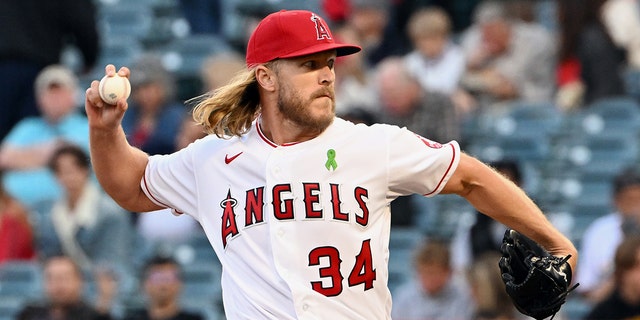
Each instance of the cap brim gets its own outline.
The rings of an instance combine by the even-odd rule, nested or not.
[[[303,56],[317,53],[332,50],[336,50],[337,56],[344,56],[353,54],[358,52],[363,49],[359,46],[355,45],[332,43],[334,44],[326,43],[322,43],[317,45],[311,46],[304,49],[289,53],[285,55],[282,55],[278,58],[291,58]]]

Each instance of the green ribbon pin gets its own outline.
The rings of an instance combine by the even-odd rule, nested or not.
[[[334,149],[329,149],[327,152],[327,156],[328,158],[325,164],[325,167],[329,170],[333,169],[335,171],[337,167],[338,166],[336,161],[335,160],[336,153]]]

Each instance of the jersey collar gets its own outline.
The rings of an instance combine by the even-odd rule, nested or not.
[[[255,122],[256,129],[258,134],[263,141],[272,147],[276,148],[277,147],[283,147],[295,145],[299,143],[300,142],[291,142],[280,145],[277,144],[269,139],[262,131],[260,123],[261,123],[261,115],[259,115]]]

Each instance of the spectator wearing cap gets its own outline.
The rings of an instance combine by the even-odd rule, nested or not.
[[[35,93],[41,116],[26,118],[17,123],[1,143],[0,150],[0,167],[5,170],[4,183],[7,192],[29,208],[40,208],[45,207],[61,195],[61,190],[54,177],[47,167],[47,162],[54,151],[58,146],[68,143],[75,144],[88,151],[88,123],[86,117],[81,113],[77,103],[78,83],[76,75],[69,68],[59,65],[52,65],[45,68],[37,77],[35,83]]]
[[[612,203],[615,210],[611,213],[596,219],[588,226],[582,237],[581,256],[576,281],[580,283],[577,291],[583,294],[590,302],[595,303],[600,301],[610,293],[613,288],[613,268],[614,254],[617,247],[621,242],[625,235],[640,233],[640,170],[634,167],[624,169],[612,180]]]
[[[130,106],[121,122],[130,144],[150,154],[167,154],[175,151],[175,138],[179,131],[182,120],[188,111],[185,106],[176,100],[176,85],[174,77],[164,66],[160,58],[151,54],[143,54],[132,64],[130,80],[132,88]]]

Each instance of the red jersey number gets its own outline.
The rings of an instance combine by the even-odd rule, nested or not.
[[[323,281],[311,281],[312,289],[328,297],[339,295],[343,289],[342,281],[344,278],[340,270],[340,265],[342,262],[338,248],[330,247],[318,247],[313,249],[309,254],[309,266],[321,266],[321,258],[325,257],[327,264],[320,267],[318,271],[320,278],[329,278],[328,285],[323,285]],[[354,265],[347,280],[349,287],[351,287],[363,284],[365,291],[373,288],[373,283],[376,278],[376,269],[374,268],[370,245],[370,238],[362,242],[360,253],[355,258]]]

